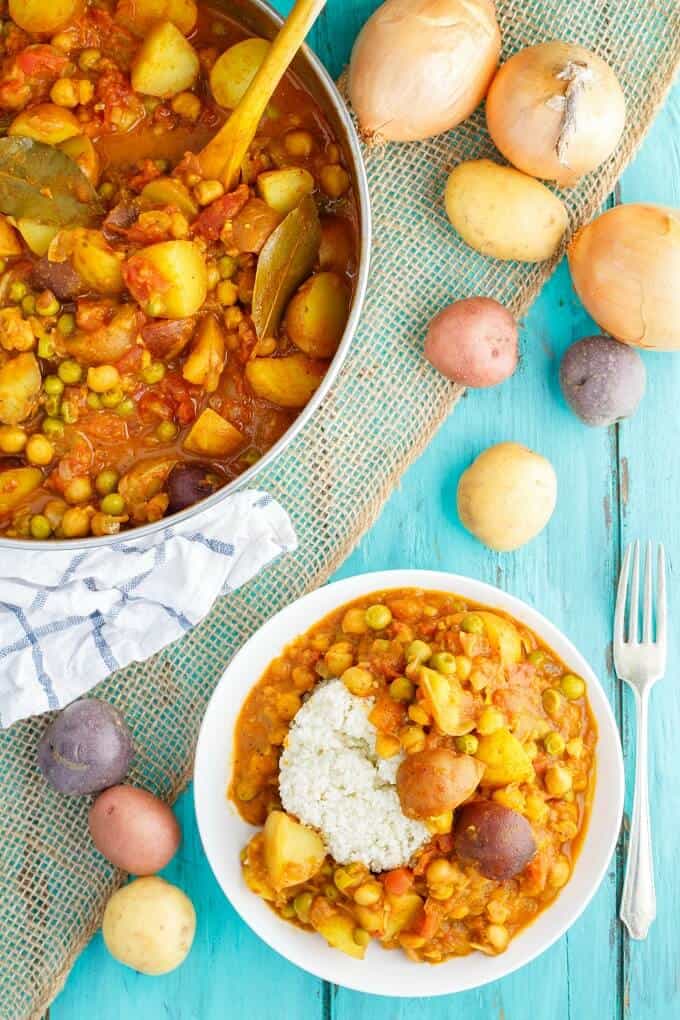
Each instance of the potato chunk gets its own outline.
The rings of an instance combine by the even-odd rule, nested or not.
[[[486,768],[481,780],[482,786],[503,786],[513,783],[525,782],[531,779],[534,773],[532,762],[519,740],[508,729],[499,729],[493,733],[480,737],[476,757],[485,764]]]
[[[268,815],[264,830],[264,861],[272,886],[277,891],[306,881],[318,872],[324,861],[326,853],[322,840],[316,832],[300,823],[282,811],[273,811]]]
[[[179,180],[169,177],[160,177],[146,184],[141,194],[141,201],[146,208],[162,208],[168,206],[175,206],[183,213],[192,219],[198,214],[198,207],[185,185]]]
[[[257,181],[258,192],[270,208],[282,215],[286,215],[299,205],[303,198],[313,192],[315,187],[314,177],[304,168],[292,167],[283,169],[268,171],[259,174]]]
[[[99,179],[100,163],[98,154],[90,138],[85,135],[79,135],[68,139],[58,147],[77,164],[85,175],[96,188]]]
[[[8,135],[27,137],[46,144],[55,146],[81,134],[81,125],[73,113],[69,110],[50,103],[43,103],[22,112],[16,117],[8,129]]]
[[[310,913],[310,921],[315,930],[320,933],[330,946],[339,950],[356,959],[363,959],[365,954],[365,947],[354,940],[355,922],[351,916],[330,903],[322,897],[317,897],[313,903]]]
[[[28,418],[36,408],[42,380],[39,364],[33,353],[22,353],[0,366],[0,422],[10,425],[16,425]]]
[[[29,467],[15,468],[0,472],[0,514],[5,514],[14,509],[36,489],[40,486],[43,476],[39,468]]]
[[[492,647],[499,652],[503,665],[517,664],[520,660],[522,652],[521,639],[515,626],[508,620],[496,614],[485,611],[478,611],[475,615],[481,617],[485,624],[486,634]]]
[[[62,232],[56,240],[53,250],[59,257],[53,261],[63,261],[65,256],[70,256],[74,268],[88,288],[100,294],[114,296],[122,292],[125,288],[122,272],[122,263],[100,231],[78,228]]]
[[[464,691],[457,679],[451,676],[446,676],[426,667],[422,667],[418,672],[418,680],[432,707],[433,714],[440,729],[449,736],[458,736],[470,732],[474,727],[472,696],[468,691]]]
[[[26,218],[21,218],[17,220],[17,227],[27,245],[32,252],[41,257],[46,255],[53,240],[59,231],[58,227],[54,225],[38,223],[38,221]]]
[[[4,215],[0,215],[0,258],[4,258],[16,256],[22,254],[22,246],[18,235],[7,219]]]
[[[257,358],[246,365],[246,376],[251,387],[256,395],[282,407],[289,408],[302,408],[307,404],[320,384],[326,372],[327,363],[314,360],[303,355],[293,355],[283,358]]]
[[[222,54],[215,63],[210,74],[210,85],[213,96],[219,105],[229,109],[235,108],[247,90],[265,58],[271,44],[260,38],[250,38],[237,43]]]
[[[194,242],[183,240],[162,242],[145,248],[128,260],[123,270],[126,284],[135,298],[144,308],[147,314],[155,318],[188,318],[195,314],[204,303],[207,293],[207,270],[201,250]]]
[[[22,0],[9,0],[9,13],[11,18],[20,28],[29,33],[47,36],[57,33],[78,16],[84,8],[84,0]]]
[[[191,88],[198,75],[200,67],[196,52],[177,27],[172,22],[166,21],[154,26],[147,35],[133,63],[131,77],[133,88],[139,92],[161,98],[169,98]]]
[[[145,36],[155,23],[161,21],[171,22],[185,35],[189,35],[195,27],[197,19],[197,6],[194,0],[119,0],[116,12],[116,20],[127,27],[135,34],[141,37]]]
[[[340,276],[330,272],[321,272],[306,281],[290,301],[286,314],[285,324],[288,335],[300,350],[313,357],[331,358],[335,353],[344,334],[349,312],[349,290]]]
[[[422,908],[423,902],[420,896],[415,893],[407,893],[399,896],[390,894],[387,895],[383,939],[389,939],[393,938],[402,931],[410,927],[416,919]]]
[[[200,416],[193,426],[184,442],[184,447],[187,451],[201,455],[218,458],[228,456],[236,452],[245,442],[245,438],[239,430],[215,411],[207,408]]]
[[[208,393],[216,392],[225,361],[225,338],[224,333],[215,316],[209,315],[202,320],[191,352],[183,368],[183,375],[186,380],[194,384],[202,386]]]

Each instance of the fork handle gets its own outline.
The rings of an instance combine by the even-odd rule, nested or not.
[[[636,767],[633,812],[628,851],[627,865],[620,911],[620,917],[633,939],[646,939],[650,927],[656,916],[656,904],[650,822],[648,778],[648,709],[649,689],[644,687],[641,692],[634,688],[637,720],[636,755]]]

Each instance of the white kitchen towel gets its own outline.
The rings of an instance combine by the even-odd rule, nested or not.
[[[134,530],[123,535],[111,546],[93,549],[41,551],[0,550],[0,727],[4,728],[19,719],[65,706],[117,669],[134,660],[143,660],[187,632],[205,617],[218,596],[236,590],[281,554],[296,549],[296,536],[287,513],[266,493],[249,490],[234,495],[180,527],[170,525],[151,538],[136,540]]]

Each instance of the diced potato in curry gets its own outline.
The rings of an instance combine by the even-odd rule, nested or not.
[[[310,919],[313,926],[323,937],[330,946],[338,949],[352,957],[360,960],[364,958],[366,946],[359,943],[355,937],[356,927],[352,917],[341,909],[329,905],[327,901],[319,897],[312,905]]]
[[[0,471],[0,514],[4,514],[18,506],[34,492],[43,481],[42,473],[38,468],[24,467]]]
[[[334,355],[341,341],[347,322],[349,311],[349,291],[342,278],[337,273],[323,272],[315,275],[305,282],[289,303],[285,320],[286,329],[290,338],[300,350],[313,357],[329,358]]]
[[[125,287],[122,272],[122,259],[113,251],[100,231],[81,228],[63,231],[56,237],[50,248],[50,255],[55,254],[54,262],[70,257],[74,268],[87,287],[93,291],[109,296],[117,295],[123,291]]]
[[[170,98],[190,88],[194,83],[198,75],[200,67],[198,57],[194,49],[177,27],[170,20],[154,25],[147,34],[133,64],[131,77],[133,88],[139,92],[161,98]]]
[[[8,135],[27,137],[40,142],[51,145],[58,145],[81,134],[81,125],[73,113],[52,103],[44,103],[29,110],[24,111],[17,116],[7,130]]]
[[[303,882],[315,875],[323,864],[326,854],[325,848],[322,841],[316,832],[300,823],[282,811],[273,811],[269,814],[264,830],[264,861],[272,887],[277,891]]]
[[[35,220],[26,218],[19,218],[17,221],[17,228],[22,236],[28,247],[33,253],[39,256],[43,256],[47,253],[52,242],[59,231],[59,227],[49,224],[43,224]]]
[[[141,37],[145,36],[155,23],[166,21],[171,22],[185,35],[190,35],[196,24],[198,11],[195,0],[119,0],[116,10],[116,20]]]
[[[521,639],[516,627],[505,618],[491,612],[481,611],[476,614],[484,621],[486,634],[493,648],[499,652],[502,663],[506,666],[520,662],[522,651]]]
[[[20,255],[22,251],[21,242],[15,230],[4,215],[0,215],[0,258],[6,258]]]
[[[13,21],[26,32],[49,36],[59,31],[75,19],[82,11],[84,7],[84,0],[9,0],[9,14]]]
[[[402,895],[387,894],[386,901],[384,927],[384,938],[389,939],[393,938],[412,925],[422,910],[423,901],[417,893],[407,893]]]
[[[233,110],[243,97],[265,58],[270,47],[270,43],[263,39],[251,38],[242,41],[227,49],[215,62],[210,75],[210,87],[214,98],[220,106]]]
[[[195,314],[204,303],[207,293],[207,269],[201,250],[196,243],[184,239],[158,243],[143,249],[127,261],[124,268],[124,278],[129,290],[144,307],[149,316],[161,318],[184,318]]]
[[[458,736],[470,732],[474,727],[473,704],[470,692],[464,690],[456,677],[447,676],[426,667],[421,667],[418,673],[418,681],[430,704],[439,728],[449,736]]]
[[[282,358],[263,357],[250,361],[246,367],[246,377],[253,391],[256,395],[282,407],[291,408],[301,408],[306,405],[322,381],[327,367],[326,363],[309,358],[304,355],[292,355]]]
[[[184,443],[184,449],[192,453],[216,458],[227,457],[233,454],[244,445],[244,436],[238,429],[212,409],[208,408],[201,415],[191,429]]]
[[[186,380],[196,385],[201,385],[207,393],[214,393],[217,389],[225,361],[225,333],[214,315],[208,315],[201,322],[189,356],[186,361],[183,370],[183,375]]]
[[[530,780],[534,773],[533,765],[523,745],[509,730],[502,728],[493,733],[480,737],[476,756],[486,767],[481,781],[483,785],[496,787]]]
[[[0,423],[11,425],[16,425],[26,420],[36,410],[42,379],[39,364],[33,353],[22,353],[6,361],[0,368]]]
[[[268,206],[283,216],[295,209],[305,196],[311,194],[315,187],[315,182],[311,173],[303,168],[292,167],[261,173],[256,180],[259,193]]]

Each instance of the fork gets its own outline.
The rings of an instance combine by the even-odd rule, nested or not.
[[[648,707],[650,691],[656,681],[664,675],[667,657],[667,621],[665,555],[663,546],[659,545],[657,553],[657,591],[655,608],[652,590],[652,542],[647,542],[642,613],[643,622],[642,641],[638,639],[639,611],[640,543],[636,541],[626,549],[619,580],[614,622],[614,662],[617,676],[628,683],[633,691],[637,714],[636,769],[633,810],[627,865],[619,916],[633,939],[645,939],[656,916],[656,903],[650,823],[648,779]],[[632,569],[627,630],[625,624],[631,561]],[[653,616],[656,623],[656,638],[653,637]]]

